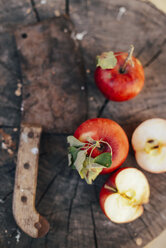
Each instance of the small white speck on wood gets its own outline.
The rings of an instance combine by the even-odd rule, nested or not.
[[[1,144],[2,149],[6,150],[7,149],[7,145],[3,142]]]
[[[35,155],[38,154],[39,151],[37,147],[35,147],[31,149],[31,153]]]
[[[75,37],[77,40],[83,40],[84,37],[87,33],[87,31],[82,31],[84,32],[78,33],[76,34]]]
[[[41,2],[39,2],[43,5],[46,4],[47,1],[45,0],[41,0]]]
[[[19,243],[21,235],[21,233],[17,228],[17,235],[15,236],[17,244],[18,243]]]
[[[125,7],[120,7],[119,10],[117,17],[117,20],[120,21],[122,17],[126,12],[127,11]]]
[[[24,101],[23,103],[22,101],[20,110],[23,112],[24,110]]]

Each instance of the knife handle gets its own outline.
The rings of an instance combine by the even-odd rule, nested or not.
[[[37,181],[38,167],[39,150],[40,138],[42,130],[41,126],[26,124],[22,124],[21,129],[20,140],[18,152],[17,166],[16,169],[15,182],[13,200],[13,214],[17,224],[22,230],[30,236],[34,238],[38,238],[44,236],[49,230],[49,224],[46,219],[37,212],[35,208],[35,201]]]

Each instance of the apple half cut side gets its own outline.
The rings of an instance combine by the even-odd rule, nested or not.
[[[104,185],[101,190],[100,195],[100,204],[101,208],[106,216],[113,222],[118,223],[125,223],[133,221],[139,217],[143,214],[143,208],[142,204],[146,204],[149,200],[150,192],[149,184],[145,176],[142,172],[137,169],[133,168],[122,168],[112,175]]]
[[[135,157],[137,162],[139,166],[143,168],[143,169],[153,173],[161,173],[166,172],[166,120],[158,118],[154,118],[145,121],[140,124],[135,130],[132,136],[132,145],[135,152]]]

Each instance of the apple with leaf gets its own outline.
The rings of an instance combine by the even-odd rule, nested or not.
[[[131,45],[128,53],[122,52],[117,52],[115,53],[111,51],[102,53],[100,56],[97,56],[97,66],[95,72],[95,76],[94,74],[96,84],[99,89],[108,100],[117,101],[126,101],[131,99],[140,93],[143,87],[144,83],[144,71],[140,61],[132,55],[135,47]]]
[[[120,167],[125,160],[128,154],[129,148],[129,144],[128,139],[124,131],[119,124],[109,119],[103,118],[95,118],[86,121],[79,126],[75,132],[73,136],[68,136],[67,140],[69,144],[68,152],[69,162],[69,166],[77,170],[81,178],[86,180],[87,183],[90,184],[94,181],[99,174],[106,174],[111,172]]]

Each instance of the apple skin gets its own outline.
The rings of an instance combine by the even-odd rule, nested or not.
[[[128,154],[129,148],[129,144],[128,139],[126,134],[119,124],[109,119],[103,118],[95,118],[86,121],[80,125],[77,129],[74,134],[74,136],[82,142],[86,142],[87,137],[90,137],[96,141],[101,139],[104,141],[108,142],[112,149],[112,163],[111,167],[107,168],[104,168],[100,174],[106,174],[111,172],[121,166],[121,165],[125,160]],[[93,151],[92,156],[93,158],[99,155],[104,152],[110,152],[110,147],[109,149],[108,145],[104,145],[101,150],[97,148]],[[89,152],[90,154],[90,150],[89,148]]]
[[[129,62],[128,62],[124,73],[120,73],[120,70],[122,67],[128,54],[127,53],[123,53],[123,54],[119,52],[120,53],[114,53],[117,59],[117,62],[116,66],[112,69],[103,69],[99,66],[96,68],[95,73],[95,81],[97,86],[107,99],[114,101],[126,101],[131,99],[135,97],[142,90],[144,83],[144,71],[142,66],[139,60],[132,56],[133,65]]]

